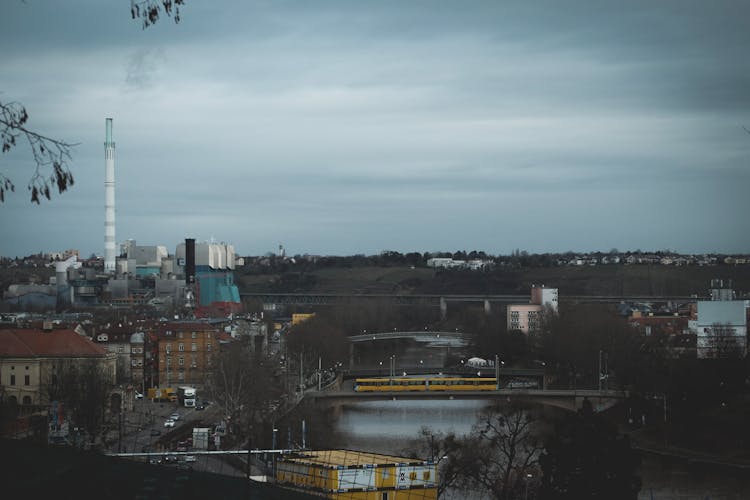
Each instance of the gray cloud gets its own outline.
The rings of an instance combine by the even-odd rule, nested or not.
[[[140,48],[133,53],[127,65],[126,72],[125,83],[129,90],[136,91],[141,91],[154,85],[154,79],[161,66],[165,64],[166,60],[164,52],[161,48]]]
[[[233,241],[242,253],[261,253],[283,241],[292,252],[376,252],[384,248],[407,250],[481,248],[489,251],[633,248],[746,251],[750,238],[741,224],[750,203],[741,188],[749,183],[750,138],[740,127],[750,124],[750,71],[746,55],[750,34],[744,25],[750,10],[745,2],[666,1],[602,2],[486,2],[251,2],[197,3],[186,6],[179,26],[166,19],[143,32],[124,9],[100,2],[75,0],[49,4],[12,2],[0,20],[0,43],[5,50],[3,92],[28,105],[35,127],[75,143],[75,189],[42,207],[31,207],[21,193],[0,208],[0,226],[13,236],[0,240],[0,255],[79,246],[85,253],[102,250],[103,118],[114,116],[117,147],[118,237],[173,246],[188,234]],[[3,166],[22,173],[27,167],[21,154],[2,158]],[[683,213],[701,199],[697,213],[665,219],[664,213]]]

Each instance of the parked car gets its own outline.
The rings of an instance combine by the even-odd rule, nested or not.
[[[201,404],[199,405],[197,405],[195,409],[198,411],[200,411],[205,410],[205,406]]]
[[[180,417],[179,413],[175,412],[176,413],[172,413],[169,417],[169,419],[176,421],[177,421],[181,418]]]
[[[171,428],[175,426],[175,421],[171,419],[167,419],[164,424],[164,427],[169,427]]]
[[[135,399],[143,399],[143,394],[136,391],[135,394]]]
[[[150,431],[150,435],[153,436],[157,436],[161,435],[161,431],[157,429],[153,429]]]
[[[187,462],[196,462],[196,457],[193,455],[187,455],[184,457],[184,461]]]

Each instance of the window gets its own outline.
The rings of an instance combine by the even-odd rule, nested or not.
[[[167,353],[171,352],[171,343],[167,343],[165,346],[165,350]]]
[[[191,334],[191,338],[194,339],[198,338],[197,337],[197,332],[193,331]]]
[[[181,366],[185,365],[184,364],[184,359],[183,357],[179,357],[178,360],[178,364]]]
[[[184,372],[180,371],[178,374],[178,377],[179,381],[184,381],[185,376]]]
[[[183,332],[179,331],[181,332],[178,332],[178,338],[181,339],[183,338]]]
[[[191,343],[191,350],[192,352],[196,352],[197,350],[197,343],[193,343],[195,342]]]
[[[11,374],[10,379],[10,385],[15,385],[15,374]]]
[[[180,352],[184,352],[185,351],[185,347],[184,343],[179,343],[178,348],[178,349]]]
[[[32,400],[30,396],[27,395],[23,397],[23,405],[30,405],[32,404]]]
[[[30,375],[25,375],[24,378],[24,385],[26,385],[26,386],[30,385]]]
[[[123,353],[124,351],[124,346],[120,345],[117,348],[117,352],[119,353]]]
[[[167,357],[166,362],[167,366],[171,366],[171,358],[169,357]]]
[[[211,351],[212,349],[212,345],[209,341],[207,344],[206,342],[206,349],[207,351]]]

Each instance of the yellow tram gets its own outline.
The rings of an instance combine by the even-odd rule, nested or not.
[[[358,392],[397,391],[472,391],[495,390],[497,386],[495,377],[439,377],[421,378],[399,377],[379,377],[377,378],[361,378],[355,379],[354,390]]]

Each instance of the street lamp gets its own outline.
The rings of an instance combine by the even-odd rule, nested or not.
[[[529,482],[532,478],[533,480],[533,475],[531,473],[527,473],[526,475],[525,488],[525,499],[528,500],[528,494]]]

